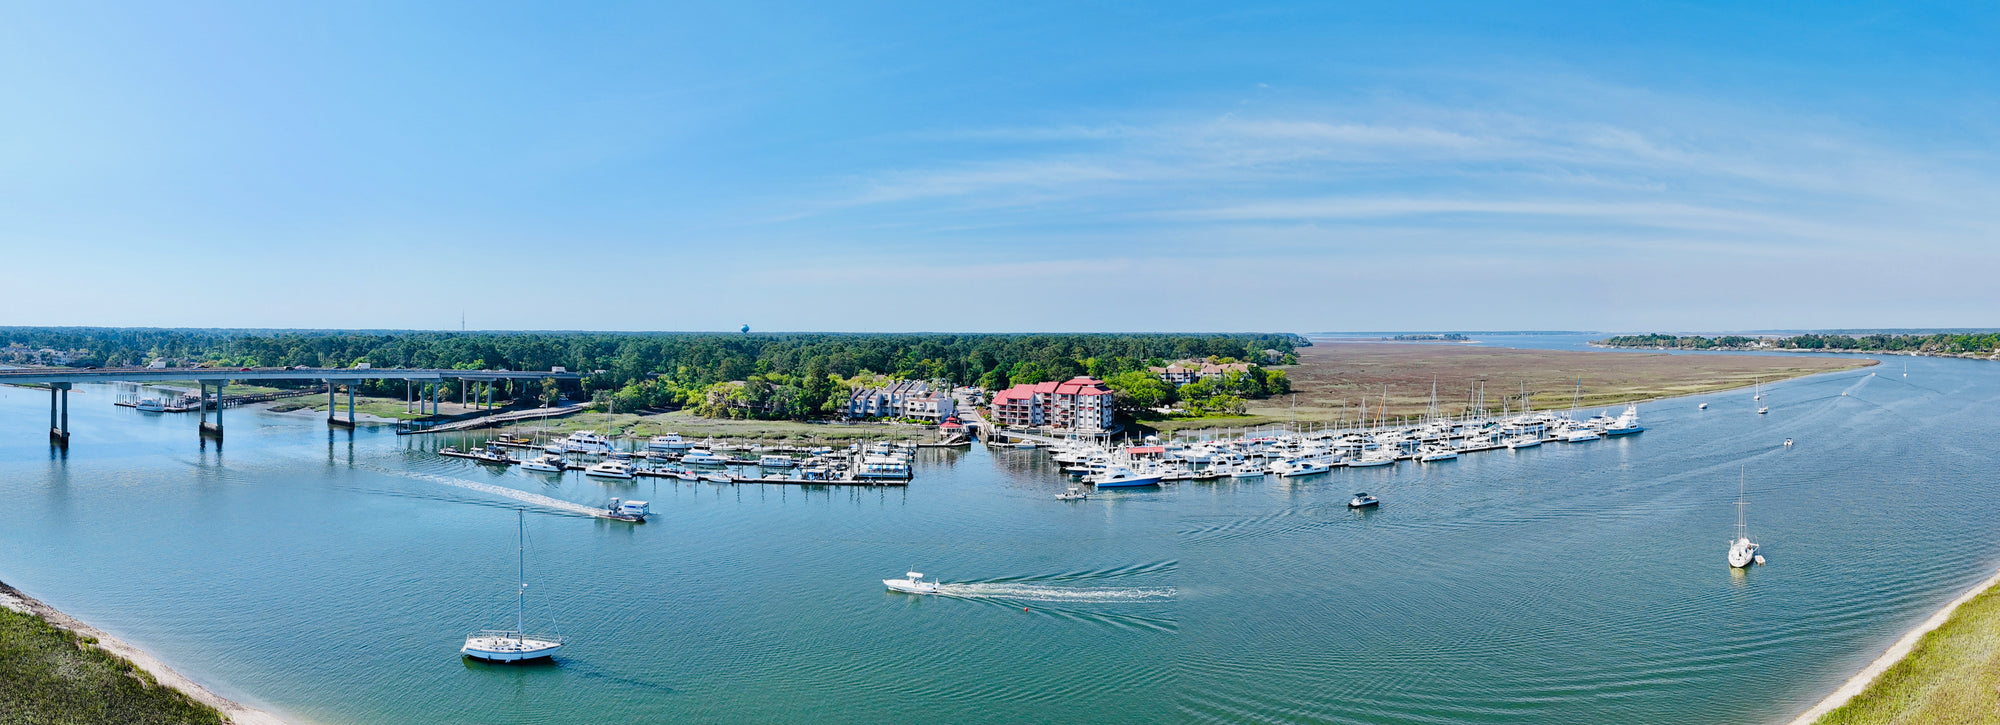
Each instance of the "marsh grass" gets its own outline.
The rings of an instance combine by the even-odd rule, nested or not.
[[[94,640],[53,626],[41,618],[0,607],[0,724],[66,725],[88,723],[225,723],[220,713],[181,692],[158,684],[150,675],[126,660],[94,647]]]
[[[1939,628],[1924,635],[1904,658],[1891,666],[1850,701],[1817,720],[1818,725],[2000,723],[2000,585],[1962,604]]]

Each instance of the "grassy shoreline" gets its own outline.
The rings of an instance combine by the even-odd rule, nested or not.
[[[283,720],[216,695],[142,652],[0,582],[0,723],[202,723],[279,724]]]
[[[1916,627],[1870,665],[1812,709],[1793,721],[1793,725],[1870,725],[1880,723],[2000,723],[2000,573],[1973,588]]]

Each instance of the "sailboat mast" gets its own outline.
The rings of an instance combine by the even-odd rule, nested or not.
[[[520,588],[514,600],[514,641],[520,641],[529,635],[525,614],[528,607],[528,511],[524,509],[514,509],[514,574],[520,581]]]

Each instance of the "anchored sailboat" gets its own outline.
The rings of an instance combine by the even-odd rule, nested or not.
[[[1763,564],[1763,557],[1758,554],[1758,546],[1747,535],[1744,513],[1744,508],[1747,504],[1744,498],[1745,472],[1740,470],[1738,511],[1739,517],[1736,536],[1732,539],[1728,553],[1728,563],[1733,568],[1746,568],[1753,563]]]
[[[525,537],[524,510],[517,509],[517,571],[519,580],[517,599],[517,625],[515,630],[483,630],[467,636],[460,653],[466,657],[495,662],[515,662],[552,657],[563,644],[562,637],[553,635],[532,635],[524,633],[525,583]]]

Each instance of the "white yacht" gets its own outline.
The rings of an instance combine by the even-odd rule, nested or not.
[[[1354,498],[1349,502],[1348,507],[1352,509],[1356,509],[1374,507],[1379,507],[1380,502],[1378,498],[1367,493],[1363,492],[1355,494]]]
[[[548,448],[561,448],[550,452],[591,454],[600,455],[608,453],[612,450],[611,442],[606,438],[592,431],[577,431]]]
[[[734,480],[729,475],[722,473],[705,473],[699,475],[699,480],[712,483],[734,483]]]
[[[1380,447],[1374,450],[1366,451],[1359,457],[1347,464],[1350,467],[1374,467],[1394,464],[1397,460],[1397,449],[1389,447]]]
[[[629,462],[616,460],[608,460],[589,466],[585,471],[585,475],[594,477],[620,479],[633,479],[635,475],[633,466]]]
[[[889,590],[911,594],[930,595],[938,594],[941,584],[934,581],[924,581],[922,573],[912,571],[906,573],[906,579],[886,579],[882,582]]]
[[[483,630],[467,636],[461,651],[463,656],[494,662],[513,662],[539,659],[554,656],[563,643],[561,636],[526,634],[524,624],[525,594],[527,586],[525,582],[525,535],[524,510],[517,509],[517,571],[519,579],[517,598],[517,621],[515,630]]]
[[[1161,473],[1155,472],[1139,473],[1126,466],[1115,465],[1108,468],[1104,473],[1085,477],[1084,481],[1092,484],[1099,488],[1124,487],[1141,487],[1158,485],[1162,479]]]
[[[1524,435],[1507,440],[1505,444],[1509,450],[1536,447],[1542,444],[1541,439],[1531,436]]]
[[[767,454],[760,456],[757,464],[759,468],[790,468],[798,466],[797,460],[788,456]]]
[[[1056,494],[1055,499],[1064,501],[1085,500],[1089,499],[1089,493],[1081,487],[1075,486],[1070,486],[1066,492],[1062,493]]]
[[[520,464],[523,470],[546,472],[564,472],[565,461],[560,454],[546,453],[536,458]]]
[[[1563,442],[1572,443],[1596,441],[1602,438],[1597,431],[1585,426],[1575,426],[1564,432],[1560,437]]]
[[[1698,405],[1698,410],[1706,410],[1710,404],[1705,402]]]
[[[1326,473],[1332,471],[1332,466],[1324,460],[1318,459],[1306,459],[1282,464],[1278,474],[1281,478],[1290,478],[1301,477]]]
[[[1425,463],[1453,460],[1458,458],[1459,454],[1456,450],[1443,446],[1436,446],[1424,448],[1418,461]]]
[[[683,456],[680,462],[691,465],[723,465],[727,463],[729,458],[706,450],[693,450]]]
[[[1265,472],[1253,465],[1247,463],[1236,466],[1229,474],[1230,478],[1245,479],[1256,479],[1265,477]]]
[[[909,462],[901,456],[879,455],[868,455],[863,458],[861,468],[855,475],[858,479],[879,480],[905,479],[911,477],[911,470]]]
[[[692,444],[686,441],[676,433],[668,433],[663,435],[654,436],[649,439],[648,446],[649,450],[666,451],[682,451],[690,448]]]
[[[1744,479],[1740,477],[1739,484],[1739,499],[1737,503],[1739,518],[1736,537],[1731,541],[1728,553],[1728,562],[1731,567],[1741,569],[1749,567],[1752,563],[1763,564],[1763,558],[1758,552],[1758,545],[1747,536],[1744,514],[1744,508],[1747,504],[1744,499]]]
[[[165,411],[165,404],[160,398],[141,398],[136,402],[134,407],[141,412],[152,412],[156,413]]]

